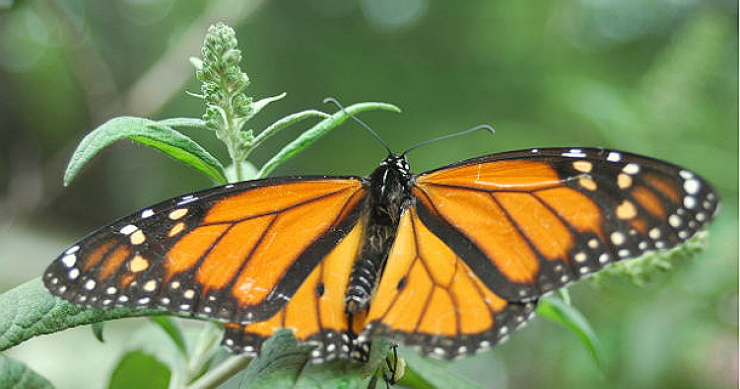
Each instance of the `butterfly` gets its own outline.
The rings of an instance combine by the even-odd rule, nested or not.
[[[99,308],[116,306],[162,308],[176,313],[227,322],[223,344],[234,352],[257,355],[264,340],[285,327],[301,342],[314,345],[309,358],[314,362],[342,359],[365,360],[371,340],[379,336],[415,348],[422,354],[449,359],[480,352],[500,342],[531,318],[539,297],[597,271],[611,263],[679,245],[697,233],[716,214],[719,198],[708,182],[694,172],[663,161],[620,151],[596,148],[542,148],[500,153],[474,158],[420,174],[411,173],[406,154],[389,154],[369,176],[291,176],[240,182],[177,197],[142,210],[99,229],[65,250],[48,268],[43,277],[46,287],[55,295],[78,305]]]

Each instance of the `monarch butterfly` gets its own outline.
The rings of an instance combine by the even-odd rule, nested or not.
[[[99,308],[115,306],[154,307],[227,323],[223,344],[234,352],[258,355],[262,342],[282,328],[291,329],[298,340],[315,346],[309,357],[315,362],[337,359],[366,360],[371,338],[384,337],[418,349],[422,354],[449,359],[489,349],[530,318],[540,296],[594,272],[615,261],[639,256],[647,251],[671,248],[690,238],[716,214],[718,195],[704,179],[689,170],[662,161],[620,151],[596,148],[546,148],[499,153],[471,159],[420,174],[411,174],[407,155],[390,153],[368,177],[342,176],[292,176],[240,182],[177,197],[142,210],[98,230],[65,250],[48,268],[43,278],[50,292],[75,304]]]

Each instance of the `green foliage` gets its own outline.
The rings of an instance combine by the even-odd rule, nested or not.
[[[54,388],[48,380],[29,368],[24,364],[5,355],[0,354],[0,388],[7,389],[52,389]]]
[[[0,352],[35,336],[57,332],[65,329],[87,324],[126,317],[147,316],[168,313],[162,310],[142,309],[137,310],[124,308],[100,309],[89,309],[72,304],[52,296],[44,286],[40,278],[36,278],[23,284],[0,295],[0,312],[4,312],[0,319]]]
[[[179,327],[171,318],[164,316],[156,316],[151,318],[152,321],[164,331],[173,342],[174,344],[184,357],[187,357],[188,353],[187,346],[185,342],[185,339]]]
[[[540,301],[537,311],[537,314],[549,320],[559,324],[576,334],[588,351],[594,362],[602,371],[604,370],[603,359],[603,351],[600,342],[587,319],[574,307],[557,298],[545,298]]]
[[[99,342],[103,343],[105,342],[104,337],[104,322],[97,322],[91,324],[91,329],[95,337]]]
[[[108,121],[90,133],[80,142],[69,163],[64,176],[64,184],[69,185],[85,164],[103,148],[120,139],[127,138],[136,142],[155,148],[169,156],[198,170],[210,177],[216,183],[225,183],[226,179],[223,173],[223,167],[219,161],[193,140],[162,123],[147,119],[131,117],[118,117]]]
[[[399,382],[399,384],[418,389],[435,388],[447,388],[476,389],[478,387],[448,368],[449,363],[429,358],[422,357],[415,351],[399,347],[399,357],[406,359],[406,372]]]
[[[708,233],[705,231],[701,231],[679,246],[666,250],[655,251],[647,253],[639,258],[626,261],[620,261],[612,264],[598,273],[592,275],[590,279],[597,284],[601,284],[603,280],[618,277],[628,277],[632,283],[638,286],[645,286],[655,274],[668,271],[673,267],[675,263],[691,258],[705,249]]]
[[[243,180],[242,166],[252,150],[268,137],[287,126],[313,116],[328,117],[324,113],[311,110],[292,115],[275,123],[256,137],[251,130],[244,131],[242,127],[268,104],[286,97],[285,93],[254,102],[253,98],[245,94],[245,90],[250,84],[249,76],[240,69],[241,56],[234,30],[229,26],[219,23],[209,28],[202,49],[203,59],[191,58],[191,62],[196,69],[196,77],[201,83],[202,95],[198,96],[204,100],[206,107],[203,119],[206,124],[226,146],[236,169],[236,180]]]
[[[287,145],[271,158],[262,168],[257,175],[258,178],[265,177],[279,165],[296,155],[331,130],[346,120],[348,116],[345,112],[341,110],[320,122],[312,128],[306,131],[293,141]],[[400,112],[399,108],[393,105],[384,103],[359,103],[346,107],[345,111],[354,114],[373,109],[378,109],[396,112]]]
[[[155,357],[140,350],[135,350],[124,354],[118,362],[112,373],[107,389],[134,389],[139,388],[162,389],[167,388],[170,381],[171,375],[169,368]]]
[[[387,345],[373,345],[369,362],[365,364],[359,364],[349,361],[339,361],[315,365],[309,363],[309,356],[312,346],[298,345],[294,337],[287,331],[283,330],[264,343],[261,357],[249,364],[241,381],[239,389],[320,389],[337,389],[341,388],[350,389],[366,388],[380,365],[384,363]]]

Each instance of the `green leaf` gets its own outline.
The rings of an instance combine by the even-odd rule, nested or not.
[[[223,167],[219,161],[193,140],[168,126],[147,119],[132,117],[119,117],[110,120],[89,133],[80,143],[74,153],[67,167],[64,177],[64,186],[69,185],[82,168],[102,149],[119,139],[126,138],[155,148],[175,159],[188,165],[210,177],[213,181],[219,184],[227,183],[223,171]]]
[[[137,388],[158,389],[167,389],[171,376],[171,372],[166,365],[153,356],[139,350],[135,350],[127,353],[120,359],[112,374],[108,385],[108,389],[133,389]]]
[[[553,298],[541,298],[537,311],[537,314],[563,326],[576,334],[587,349],[598,368],[603,371],[603,351],[600,343],[595,333],[587,320],[574,306],[566,304],[561,300]]]
[[[202,119],[194,118],[171,118],[157,121],[158,125],[163,125],[168,127],[177,128],[202,129],[208,129],[207,125]]]
[[[250,116],[254,116],[258,113],[269,104],[273,102],[278,101],[284,98],[288,93],[284,92],[278,95],[262,99],[253,103]]]
[[[5,355],[0,354],[0,388],[6,389],[54,389],[53,385],[46,379],[31,369],[21,362],[15,360]]]
[[[453,372],[448,368],[449,362],[444,362],[439,360],[423,357],[416,352],[406,348],[399,347],[399,357],[406,359],[406,372],[399,382],[402,385],[418,389],[437,388],[441,389],[448,388],[473,389],[478,389],[479,387]]]
[[[404,375],[399,379],[396,382],[404,387],[415,389],[436,389],[436,387],[427,381],[418,374],[414,369],[406,366]]]
[[[187,360],[188,352],[186,344],[185,339],[178,325],[170,317],[162,316],[155,316],[150,319],[163,330],[169,337],[177,348]]]
[[[328,118],[320,122],[310,129],[306,131],[293,141],[287,145],[271,158],[262,168],[258,173],[257,178],[261,178],[265,177],[269,174],[278,166],[302,151],[328,132],[347,120],[348,116],[344,111],[340,110]],[[369,110],[377,109],[396,112],[402,112],[399,108],[391,104],[372,102],[354,104],[344,109],[354,115]]]
[[[674,263],[689,259],[705,249],[707,239],[709,232],[705,230],[699,232],[695,235],[685,242],[671,249],[648,252],[640,257],[627,261],[622,261],[616,262],[589,277],[589,281],[598,286],[606,280],[615,277],[626,277],[634,284],[641,287],[650,281],[651,277],[657,273],[667,271],[671,269]]]
[[[315,110],[308,110],[289,115],[277,121],[258,134],[254,139],[252,143],[252,148],[256,148],[267,139],[285,128],[295,124],[305,119],[312,117],[322,117],[326,119],[331,118],[331,115]]]
[[[105,342],[104,337],[103,331],[104,327],[104,322],[98,322],[96,323],[92,323],[91,328],[93,334],[99,342],[103,343]]]
[[[86,308],[74,305],[51,295],[44,286],[40,278],[36,278],[23,284],[0,295],[0,326],[0,352],[35,336],[57,332],[69,328],[109,320],[127,317],[148,316],[170,314],[163,310],[128,308],[119,307],[106,310]]]
[[[557,291],[560,297],[560,299],[567,305],[571,305],[571,300],[568,288],[562,288]]]
[[[303,345],[298,345],[295,339],[289,331],[282,330],[264,343],[261,356],[251,362],[245,371],[239,389],[259,389],[264,388],[289,389],[344,388],[342,389],[366,388],[381,362],[383,363],[387,350],[387,343],[373,344],[369,363],[363,364],[347,361],[339,361],[320,364],[312,364],[308,363],[311,346]]]

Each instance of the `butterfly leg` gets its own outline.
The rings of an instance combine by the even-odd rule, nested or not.
[[[405,363],[399,358],[397,353],[398,345],[394,344],[391,348],[392,348],[393,356],[392,358],[388,356],[385,358],[386,366],[383,370],[383,377],[386,384],[386,388],[388,389],[392,386],[403,376]]]

